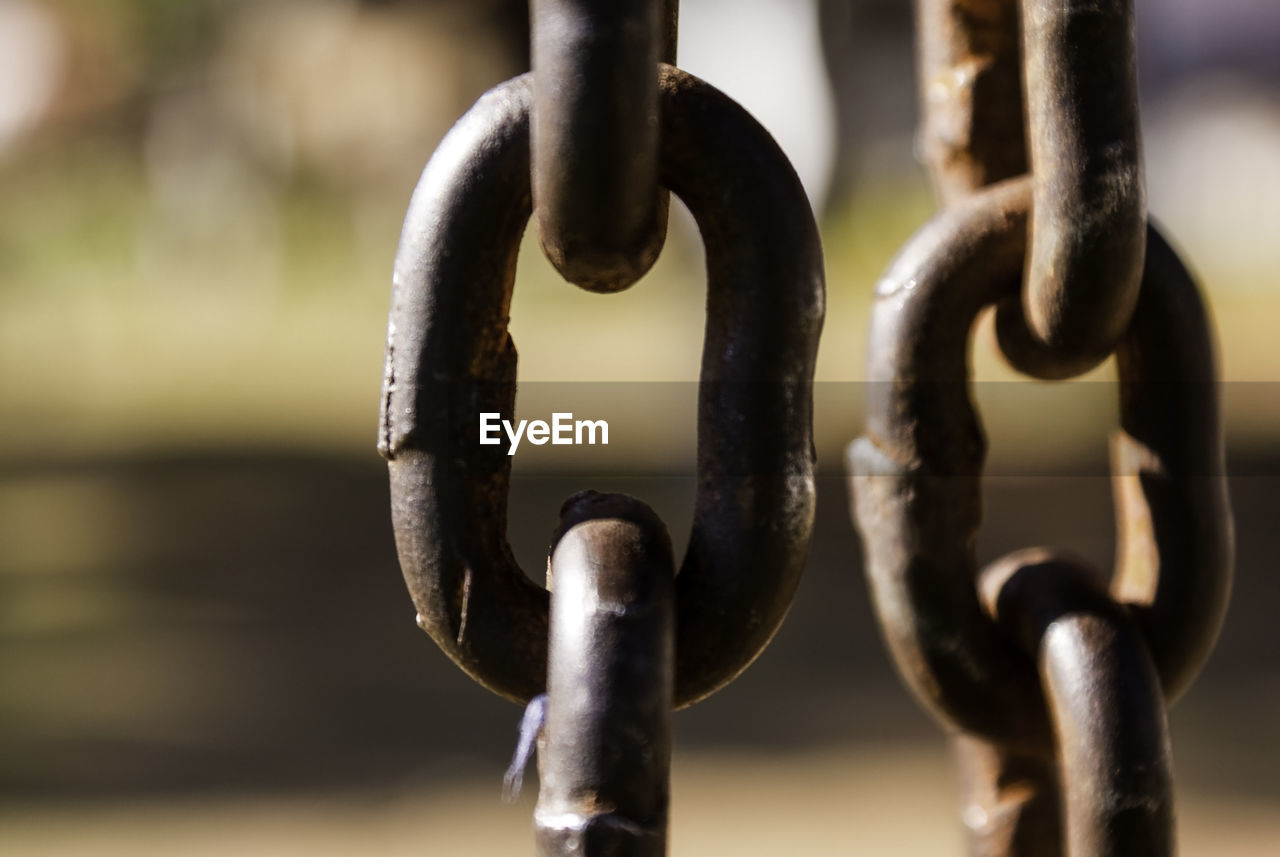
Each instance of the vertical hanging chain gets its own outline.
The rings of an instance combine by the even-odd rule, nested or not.
[[[538,730],[543,788],[536,813],[538,853],[544,857],[665,854],[671,710],[697,702],[730,682],[758,656],[783,622],[801,575],[815,516],[812,377],[825,305],[822,253],[813,213],[795,171],[769,134],[729,97],[659,59],[675,60],[675,0],[533,0],[534,71],[493,88],[450,130],[425,168],[407,213],[395,264],[378,449],[388,459],[397,550],[420,627],[465,671],[493,692],[530,705],[523,731]],[[664,524],[641,502],[616,495],[580,495],[565,505],[545,588],[535,585],[516,562],[505,537],[512,458],[500,445],[477,444],[480,415],[514,418],[517,356],[508,325],[518,249],[535,201],[544,250],[566,277],[592,291],[615,291],[630,285],[652,265],[665,235],[668,189],[683,199],[703,234],[707,263],[707,311],[698,407],[697,493],[689,545],[677,574]],[[520,780],[522,750],[508,776],[512,790]]]
[[[1126,330],[1138,298],[1146,238],[1145,190],[1139,138],[1133,0],[1021,0],[1024,80],[1031,173],[1034,177],[1032,219],[1022,305],[1030,335],[1025,340],[1045,346],[1038,360],[1012,358],[1038,377],[1071,377],[1093,367],[1112,352]]]
[[[554,594],[551,607],[546,720],[539,749],[540,789],[535,821],[539,855],[631,855],[635,857],[661,857],[666,853],[674,676],[675,567],[666,527],[648,506],[629,497],[588,492],[567,500],[559,535],[553,542],[549,570]]]
[[[658,62],[675,65],[679,0],[531,0],[534,86],[532,145],[534,206],[544,252],[566,279],[592,291],[611,292],[627,288],[653,265],[665,241],[669,196],[659,188]]]
[[[878,286],[869,340],[867,431],[849,450],[855,521],[862,534],[871,589],[886,641],[907,684],[956,739],[972,854],[987,857],[1169,855],[1173,853],[1172,802],[1165,707],[1189,685],[1213,646],[1225,609],[1232,559],[1231,523],[1225,488],[1212,335],[1199,293],[1186,268],[1146,219],[1137,119],[1132,7],[1128,1],[1050,3],[1030,0],[918,0],[924,118],[921,149],[945,208],[903,248]],[[1062,552],[1040,549],[1012,554],[979,573],[974,550],[981,514],[980,481],[986,445],[969,390],[969,333],[980,312],[995,307],[1000,347],[1012,366],[1040,378],[1070,378],[1115,352],[1119,376],[1121,429],[1112,446],[1119,549],[1110,588],[1099,586],[1097,573]]]
[[[1005,302],[997,321],[1002,350],[1015,368],[1039,378],[1060,379],[1079,375],[1112,353],[1131,317],[1142,272],[1146,229],[1145,194],[1139,132],[1132,0],[1016,0],[918,0],[923,155],[944,205],[993,183],[1022,174],[1029,164],[1035,178],[1031,238],[1021,303]]]

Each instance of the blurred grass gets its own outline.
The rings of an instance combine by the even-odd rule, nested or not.
[[[220,243],[218,234],[180,241],[165,233],[164,216],[146,199],[140,166],[126,148],[69,152],[5,179],[8,192],[0,203],[0,411],[4,424],[0,447],[5,451],[86,451],[146,445],[233,445],[256,441],[338,445],[372,437],[387,292],[383,287],[397,231],[390,218],[382,252],[361,252],[348,206],[322,187],[300,185],[282,197],[279,258]]]

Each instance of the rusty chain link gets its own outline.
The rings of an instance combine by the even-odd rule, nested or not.
[[[488,689],[523,703],[548,690],[540,756],[544,787],[537,813],[539,854],[665,854],[670,711],[712,694],[746,668],[769,642],[786,614],[802,571],[814,518],[812,378],[824,308],[823,262],[816,224],[798,176],[767,132],[726,95],[657,58],[674,59],[677,3],[534,0],[534,72],[493,88],[453,127],[428,163],[410,204],[395,263],[378,449],[388,459],[397,550],[420,625],[458,665]],[[662,186],[684,200],[703,235],[707,264],[707,316],[698,405],[698,481],[690,543],[677,576],[662,521],[640,502],[616,495],[584,495],[566,503],[544,590],[521,571],[505,538],[511,458],[503,449],[475,443],[481,412],[513,418],[517,355],[507,327],[519,245],[536,198],[543,248],[568,279],[597,292],[626,288],[653,263],[665,235],[667,200]]]
[[[1199,292],[1182,262],[1146,219],[1138,134],[1131,3],[992,0],[919,0],[924,155],[946,208],[906,244],[877,288],[869,341],[867,431],[849,452],[854,519],[863,537],[867,571],[883,633],[906,683],[957,739],[972,854],[984,857],[1172,855],[1172,794],[1165,708],[1190,684],[1214,644],[1225,610],[1232,560],[1232,533],[1225,487],[1212,335]],[[970,393],[969,338],[979,313],[996,307],[1000,348],[1014,367],[1042,378],[1071,378],[1115,352],[1119,378],[1121,430],[1111,445],[1119,550],[1109,591],[1089,566],[1061,552],[1038,549],[1006,556],[979,573],[975,555],[985,443]]]

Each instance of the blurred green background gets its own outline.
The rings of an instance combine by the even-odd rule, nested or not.
[[[393,553],[383,464],[373,451],[391,264],[410,191],[437,140],[483,90],[528,67],[527,4],[502,0],[396,2],[183,0],[0,0],[0,854],[482,854],[530,850],[529,793],[513,808],[496,799],[520,712],[466,680],[416,629]],[[842,445],[858,434],[865,322],[873,284],[895,251],[935,208],[913,154],[916,116],[909,5],[898,0],[682,0],[681,65],[737,97],[781,140],[821,214],[828,268],[828,313],[818,367],[819,519],[808,573],[788,623],[762,659],[729,689],[677,718],[673,853],[958,853],[962,838],[945,741],[892,676],[866,600],[840,467]],[[1218,653],[1172,719],[1184,854],[1269,855],[1280,845],[1280,675],[1274,502],[1280,483],[1280,357],[1273,326],[1280,301],[1280,9],[1266,0],[1138,0],[1144,138],[1151,210],[1202,277],[1217,319],[1240,561],[1235,599]],[[1115,416],[1109,365],[1070,385],[1017,384],[980,330],[975,356],[992,459],[982,557],[1046,540],[1106,564],[1114,547],[1104,445]],[[571,383],[638,382],[680,390],[696,379],[703,321],[701,249],[688,215],[677,210],[664,258],[637,288],[616,296],[589,295],[562,283],[527,237],[511,317],[531,417]],[[595,467],[517,458],[511,540],[526,568],[539,569],[561,499],[580,487],[625,490],[653,503],[683,546],[692,502],[692,398],[687,409],[657,410]]]

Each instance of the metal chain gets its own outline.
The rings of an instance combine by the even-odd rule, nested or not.
[[[824,307],[823,261],[816,223],[799,179],[770,135],[728,96],[657,58],[674,59],[676,3],[534,0],[534,71],[490,90],[449,132],[424,170],[407,215],[395,262],[378,449],[388,459],[397,550],[420,625],[452,660],[484,686],[515,701],[528,702],[547,690],[540,748],[543,789],[536,814],[540,855],[665,854],[670,711],[694,703],[733,680],[767,645],[785,616],[801,575],[815,516],[812,379]],[[567,278],[589,289],[612,292],[631,284],[653,263],[665,235],[666,197],[659,185],[681,196],[703,234],[707,263],[707,316],[698,407],[698,485],[690,543],[677,576],[662,521],[639,501],[615,495],[583,495],[565,504],[545,589],[532,583],[515,561],[505,536],[511,458],[502,448],[476,444],[480,413],[515,414],[516,352],[507,328],[519,244],[536,198],[543,248]]]
[[[727,683],[753,660],[777,630],[800,578],[813,520],[812,376],[824,296],[821,250],[813,215],[798,179],[773,140],[743,109],[707,84],[667,66],[660,77],[663,181],[690,207],[705,239],[708,275],[708,306],[698,410],[698,488],[690,543],[679,576],[677,705],[689,705]],[[548,595],[519,569],[505,540],[506,502],[512,460],[502,448],[475,443],[480,412],[514,415],[516,354],[507,327],[518,243],[530,213],[528,127],[532,82],[524,75],[489,91],[448,134],[424,172],[410,206],[396,261],[383,396],[380,449],[390,464],[393,518],[400,560],[423,627],[459,665],[492,690],[522,703],[541,692],[545,678]]]
[[[1212,335],[1199,293],[1186,268],[1145,218],[1134,74],[1131,4],[994,0],[919,0],[924,154],[946,208],[905,245],[878,287],[869,343],[867,433],[849,449],[855,520],[862,534],[872,593],[886,639],[904,680],[957,740],[972,853],[984,857],[1168,855],[1173,853],[1172,797],[1165,707],[1189,685],[1213,646],[1224,614],[1232,561],[1231,521],[1225,487]],[[1122,428],[1112,446],[1120,551],[1109,591],[1091,568],[1061,552],[1039,549],[1011,554],[978,573],[974,548],[981,515],[980,481],[986,446],[969,391],[968,338],[979,313],[996,306],[1000,346],[1013,366],[1045,379],[1074,376],[1116,352]],[[1028,163],[1023,139],[1030,139],[1031,176],[1016,179]]]
[[[480,684],[521,703],[547,693],[539,743],[543,787],[536,814],[539,854],[665,853],[671,711],[720,689],[756,658],[781,623],[800,577],[813,523],[812,375],[824,300],[821,250],[811,210],[794,172],[768,134],[724,94],[659,60],[675,61],[675,1],[532,0],[535,71],[491,90],[451,130],[424,171],[407,215],[395,266],[379,447],[389,463],[397,549],[421,627]],[[1212,337],[1200,294],[1185,267],[1146,218],[1137,116],[1131,0],[919,0],[925,155],[946,208],[904,247],[877,289],[870,340],[867,433],[850,448],[854,510],[878,616],[904,680],[957,739],[973,853],[985,857],[1171,855],[1174,836],[1166,707],[1189,685],[1213,646],[1225,608],[1232,558]],[[564,505],[545,590],[516,565],[505,536],[511,457],[474,441],[481,412],[514,416],[517,356],[507,326],[518,247],[535,202],[543,249],[567,279],[596,292],[626,289],[650,268],[665,238],[668,188],[690,207],[707,244],[708,304],[698,415],[698,491],[690,545],[677,575],[665,526],[646,505],[619,495],[580,494]],[[975,555],[985,443],[969,390],[968,341],[977,316],[995,307],[1001,349],[1014,367],[1042,378],[1071,377],[1116,354],[1122,428],[1112,446],[1120,551],[1110,587],[1082,562],[1054,549],[1018,551],[979,571]]]
[[[1014,367],[1040,378],[1060,379],[1082,374],[1112,353],[1132,315],[1141,275],[1145,237],[1145,197],[1138,123],[1132,0],[1049,2],[1042,0],[917,0],[920,36],[924,155],[943,203],[949,204],[993,183],[1031,171],[1035,178],[1032,235],[1022,302],[1003,305],[997,321],[1002,348]]]
[[[669,197],[659,189],[658,62],[675,65],[679,0],[531,0],[534,96],[532,138],[534,203],[543,251],[566,279],[592,291],[611,292],[629,287],[652,267],[665,241]]]
[[[540,789],[535,819],[539,855],[625,855],[660,857],[666,853],[674,666],[675,568],[666,528],[650,508],[631,497],[586,493],[567,502],[560,534],[553,542],[549,573],[554,582],[550,628],[547,718],[540,758]]]
[[[1027,127],[1033,184],[1033,208],[1022,306],[1025,324],[1006,307],[1003,346],[1014,365],[1039,377],[1062,378],[1080,374],[1105,359],[1123,336],[1138,298],[1146,235],[1145,189],[1140,149],[1132,0],[1020,0]]]

